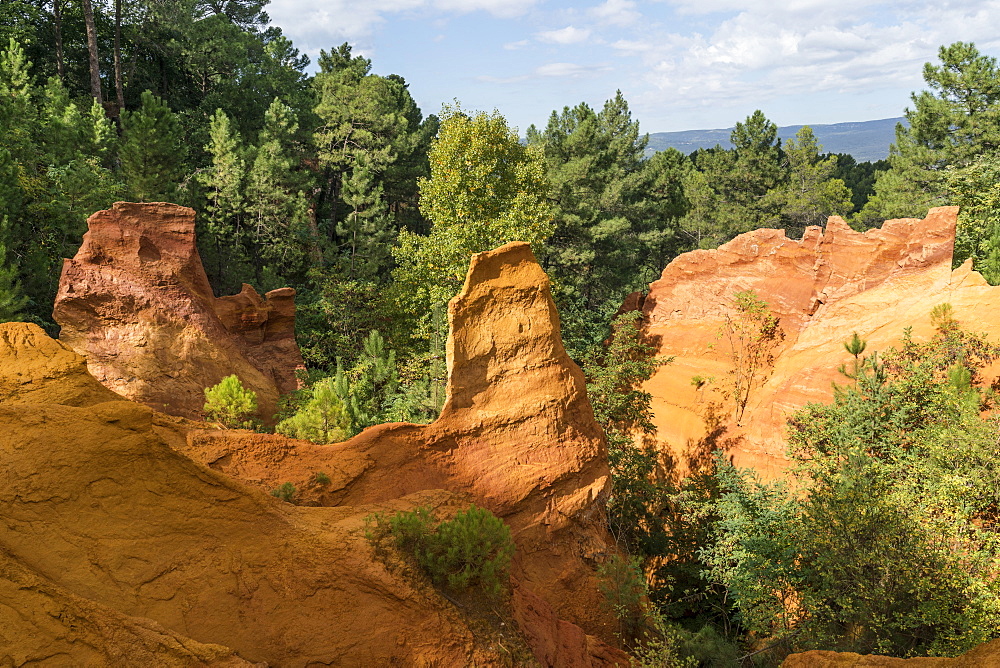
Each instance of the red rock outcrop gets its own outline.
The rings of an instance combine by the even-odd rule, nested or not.
[[[518,600],[527,601],[536,595],[555,611],[555,617],[523,611],[522,620],[542,625],[529,633],[546,638],[539,657],[561,657],[550,665],[613,665],[626,657],[591,638],[594,650],[591,664],[572,659],[551,634],[556,629],[575,637],[557,617],[583,628],[575,631],[613,640],[613,624],[596,587],[595,564],[613,551],[602,522],[602,504],[608,492],[609,478],[605,443],[587,398],[583,375],[564,350],[559,333],[559,318],[549,291],[549,282],[526,243],[512,243],[493,251],[475,254],[463,290],[449,305],[448,380],[446,404],[438,420],[430,425],[389,424],[373,427],[341,445],[321,446],[276,436],[231,432],[192,432],[183,453],[211,467],[267,489],[289,480],[304,492],[304,502],[326,505],[359,505],[380,502],[420,490],[440,488],[464,493],[508,522],[518,547],[513,572],[523,593]],[[312,478],[317,471],[327,473],[332,482],[320,486]]]
[[[780,230],[758,230],[744,234],[713,251],[693,251],[674,259],[652,285],[642,307],[647,319],[646,332],[657,344],[659,356],[674,356],[673,362],[661,368],[643,387],[652,394],[658,442],[677,460],[680,472],[697,465],[717,442],[729,447],[736,464],[754,468],[767,477],[779,476],[785,467],[785,421],[794,410],[811,401],[830,402],[833,382],[844,381],[836,368],[850,358],[841,345],[855,332],[868,342],[868,352],[898,344],[905,327],[911,327],[915,340],[927,339],[933,331],[929,313],[936,304],[950,303],[958,320],[973,330],[1000,336],[1000,321],[983,316],[1000,306],[1000,288],[991,287],[967,265],[952,272],[951,265],[957,207],[931,209],[926,218],[888,221],[881,228],[858,233],[833,216],[825,228],[810,227],[801,240],[788,240]],[[776,350],[775,362],[766,383],[752,392],[740,425],[734,424],[732,405],[711,389],[720,386],[731,368],[727,344],[719,336],[735,292],[753,289],[779,318],[786,338]],[[719,430],[710,422],[713,406],[721,408]],[[715,380],[699,388],[691,382],[695,375]]]
[[[90,371],[100,382],[122,396],[164,412],[191,418],[201,417],[205,388],[217,384],[223,377],[235,373],[247,387],[257,393],[261,417],[267,420],[273,413],[278,396],[296,388],[295,370],[303,365],[294,337],[294,289],[273,290],[262,297],[247,284],[238,296],[214,297],[195,244],[194,210],[167,203],[119,203],[90,217],[80,250],[73,259],[65,259],[53,316],[61,328],[60,339],[85,357]]]
[[[782,664],[782,668],[993,668],[1000,667],[1000,638],[975,648],[957,658],[925,657],[905,659],[876,655],[861,655],[849,652],[841,653],[830,651],[811,651],[789,655]]]
[[[381,424],[340,445],[321,446],[276,436],[219,430],[191,430],[186,441],[174,438],[191,424],[166,424],[155,412],[115,396],[85,373],[82,358],[32,325],[0,324],[0,518],[0,555],[76,607],[96,651],[110,657],[130,636],[106,637],[116,623],[152,647],[183,638],[198,661],[265,661],[272,665],[495,665],[502,655],[481,645],[456,609],[428,586],[401,576],[375,559],[362,531],[368,513],[430,506],[444,516],[475,501],[506,520],[515,537],[513,617],[541,665],[577,668],[627,665],[628,657],[597,638],[613,639],[613,625],[596,586],[595,565],[613,550],[600,517],[609,482],[605,443],[586,396],[583,375],[564,352],[547,279],[526,244],[513,244],[475,256],[463,291],[449,306],[448,399],[440,419],[431,425]],[[318,507],[290,506],[266,493],[282,482],[294,482]],[[63,629],[47,626],[32,633],[55,647],[71,642]],[[332,479],[326,486],[309,482],[320,470]],[[22,641],[14,644],[20,656],[36,650]],[[0,604],[20,600],[0,587]]]

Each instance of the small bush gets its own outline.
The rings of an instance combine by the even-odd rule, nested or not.
[[[318,444],[326,444],[340,442],[349,437],[348,429],[350,421],[343,401],[337,393],[335,385],[336,379],[332,376],[316,382],[310,390],[310,398],[294,414],[278,423],[275,428],[278,433],[294,438],[309,440]]]
[[[477,583],[493,595],[499,595],[505,581],[514,547],[509,528],[498,518],[489,511],[472,505],[467,511],[458,513],[454,519],[440,524],[421,560],[422,565],[436,583],[445,584],[454,589],[464,589]]]
[[[457,514],[454,519],[437,524],[430,510],[422,507],[408,512],[404,511],[387,518],[379,514],[371,516],[366,536],[379,550],[385,538],[391,537],[393,545],[402,552],[412,555],[420,566],[438,586],[444,586],[454,590],[463,590],[473,586],[479,586],[493,596],[500,595],[506,581],[514,546],[509,528],[488,510],[472,505],[465,511]]]
[[[209,419],[230,428],[253,428],[253,415],[257,409],[257,395],[252,391],[245,389],[237,376],[233,374],[224,378],[216,385],[210,388],[205,388],[204,392],[206,399],[204,410]]]
[[[284,501],[291,503],[293,500],[296,493],[296,487],[290,482],[286,482],[271,491],[271,495]]]
[[[316,472],[313,477],[313,482],[318,485],[323,486],[329,485],[331,481],[330,476],[323,472]]]

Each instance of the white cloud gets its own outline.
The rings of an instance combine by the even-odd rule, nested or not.
[[[593,7],[588,10],[588,14],[602,23],[607,25],[626,26],[634,24],[642,16],[639,12],[635,10],[636,4],[633,0],[607,0],[603,4]]]
[[[535,69],[534,74],[540,77],[578,77],[591,75],[611,69],[604,65],[599,65],[589,66],[572,63],[558,62],[543,65]]]
[[[709,30],[678,32],[679,24],[672,24],[673,33],[659,26],[649,26],[609,45],[622,57],[638,61],[627,69],[639,73],[632,82],[640,108],[655,109],[669,105],[674,108],[764,108],[766,114],[768,102],[806,96],[817,98],[900,89],[922,89],[922,63],[936,60],[937,47],[957,40],[974,41],[981,47],[998,43],[993,27],[1000,22],[999,0],[970,0],[962,9],[904,0],[892,5],[886,2],[871,4],[866,0],[797,0],[777,6],[770,0],[672,0],[671,5],[686,13],[739,10],[712,24],[702,20],[694,24]]]
[[[506,50],[517,50],[525,47],[529,45],[529,40],[518,40],[520,41],[506,43],[502,46]]]
[[[580,29],[571,25],[561,29],[535,33],[535,38],[542,42],[563,45],[567,45],[584,42],[590,37],[591,31],[588,29]]]
[[[499,18],[512,18],[521,16],[541,0],[271,0],[267,7],[267,11],[274,24],[280,26],[286,34],[293,36],[298,47],[308,52],[314,52],[347,41],[352,42],[370,37],[381,24],[397,15],[415,11],[445,12],[462,14],[481,11]]]
[[[614,49],[619,51],[621,55],[635,55],[649,52],[655,49],[654,44],[640,40],[627,40],[623,39],[613,42],[610,46]]]
[[[434,0],[433,4],[437,9],[465,13],[480,11],[485,11],[494,16],[502,18],[510,18],[522,15],[536,4],[538,0]]]
[[[545,64],[535,68],[531,73],[506,77],[500,77],[485,75],[477,76],[476,80],[489,83],[504,84],[513,84],[535,79],[562,78],[579,78],[593,76],[611,70],[609,66],[603,64],[593,65],[583,65],[575,63],[561,62]]]

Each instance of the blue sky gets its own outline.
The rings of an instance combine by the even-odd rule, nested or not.
[[[981,51],[996,56],[1000,51],[1000,0],[877,1],[861,0],[593,0],[584,3],[561,0],[272,0],[267,9],[272,19],[314,62],[319,51],[347,42],[373,61],[374,73],[403,75],[424,114],[439,112],[441,105],[457,98],[465,109],[498,110],[523,133],[529,124],[544,126],[552,110],[585,102],[598,108],[620,88],[645,132],[731,127],[758,108],[779,125],[836,123],[901,116],[912,91],[922,89],[922,63],[936,60],[939,46],[961,40],[975,42]]]

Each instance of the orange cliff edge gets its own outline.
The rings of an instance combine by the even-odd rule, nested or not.
[[[272,435],[203,430],[113,394],[86,371],[85,359],[32,324],[0,324],[0,477],[0,575],[0,654],[19,664],[58,654],[79,662],[118,665],[300,665],[311,662],[362,665],[499,665],[504,657],[479,642],[458,609],[424,584],[404,577],[375,558],[364,534],[365,516],[426,505],[446,514],[473,502],[491,509],[510,525],[518,548],[512,568],[513,617],[539,664],[570,667],[627,665],[627,656],[598,639],[612,640],[614,626],[597,590],[595,566],[614,551],[601,518],[609,481],[605,444],[587,401],[582,374],[564,352],[546,278],[525,243],[475,255],[463,292],[449,306],[448,401],[440,418],[431,425],[381,424],[342,444],[323,446]],[[293,506],[264,491],[288,480],[305,490],[315,471],[327,471],[332,481],[306,501],[322,507]],[[149,222],[154,214],[187,215],[171,205],[117,205],[118,215]],[[149,320],[136,325],[155,358],[154,300],[140,301]],[[142,235],[101,248],[142,252]],[[192,294],[205,303],[204,290],[167,284],[167,295]],[[212,319],[192,306],[191,318]],[[189,265],[180,276],[202,276]],[[105,253],[107,265],[125,262]],[[119,278],[109,270],[102,280]]]
[[[89,371],[102,383],[120,395],[172,415],[199,419],[205,400],[203,390],[218,383],[225,376],[235,373],[247,388],[256,392],[261,416],[267,422],[274,413],[278,397],[297,388],[295,372],[304,365],[294,337],[294,288],[274,289],[262,297],[247,283],[238,295],[215,298],[196,246],[194,209],[167,203],[117,203],[111,209],[97,212],[88,219],[88,230],[74,259],[65,259],[52,315],[61,328],[59,340],[86,358]]]
[[[674,459],[679,474],[701,465],[717,445],[725,448],[738,466],[750,466],[765,478],[779,477],[785,469],[786,419],[807,402],[831,402],[833,395],[832,383],[845,381],[837,368],[851,358],[842,345],[855,332],[868,343],[868,353],[898,344],[907,326],[916,340],[928,339],[933,330],[929,312],[938,304],[951,303],[956,318],[968,328],[1000,341],[1000,320],[983,316],[1000,308],[1000,288],[991,286],[967,263],[953,271],[951,265],[958,207],[932,208],[924,219],[889,220],[879,229],[856,233],[840,217],[831,217],[825,229],[810,226],[801,240],[788,240],[780,230],[762,229],[743,234],[715,250],[698,250],[676,257],[651,286],[647,296],[630,298],[628,305],[640,305],[646,317],[645,332],[656,345],[658,356],[674,356],[672,364],[661,367],[643,388],[653,395],[652,405],[659,447]],[[734,292],[752,290],[770,306],[785,333],[766,382],[752,392],[740,423],[735,425],[733,406],[717,392],[731,368],[728,345],[720,335]],[[692,378],[713,379],[699,388]],[[711,411],[720,408],[717,423],[712,422]]]

